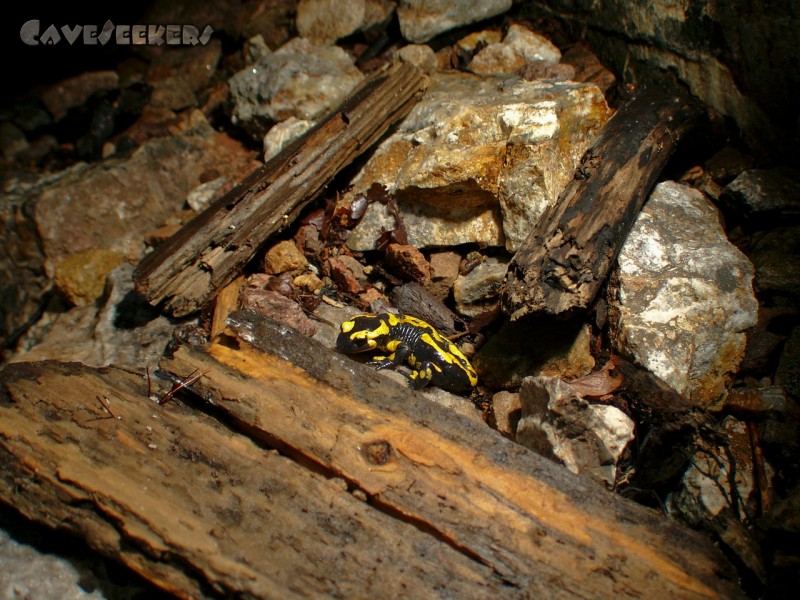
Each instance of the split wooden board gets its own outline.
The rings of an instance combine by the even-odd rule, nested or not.
[[[292,331],[249,313],[234,313],[231,323],[239,338],[228,335],[204,349],[182,348],[161,366],[183,378],[196,371],[204,375],[192,388],[205,398],[194,407],[175,400],[161,406],[148,397],[143,374],[51,362],[8,365],[0,373],[0,498],[29,518],[79,534],[100,552],[118,559],[167,590],[185,598],[214,593],[272,598],[313,597],[607,597],[618,595],[688,598],[738,597],[739,591],[731,568],[706,539],[671,522],[659,514],[618,497],[507,440],[489,428],[454,414],[366,367],[326,349]]]

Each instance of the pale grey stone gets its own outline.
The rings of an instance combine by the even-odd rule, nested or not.
[[[48,360],[73,361],[96,367],[114,365],[141,371],[147,364],[154,372],[176,325],[134,293],[132,275],[134,267],[124,263],[109,274],[106,286],[106,295],[102,306],[89,305],[76,307],[66,312],[59,314],[39,343],[26,352],[19,353],[10,358],[10,362]],[[51,319],[51,315],[45,314],[44,319]]]
[[[657,186],[644,206],[620,252],[617,269],[618,285],[611,299],[617,316],[612,323],[612,340],[617,350],[629,356],[661,378],[675,390],[703,406],[709,406],[723,400],[728,379],[737,369],[744,354],[747,330],[756,323],[758,306],[752,287],[753,268],[750,262],[726,237],[716,208],[697,190],[674,182],[664,182]]]
[[[456,303],[456,310],[462,315],[474,317],[490,309],[498,302],[503,282],[507,269],[507,263],[494,258],[490,258],[478,265],[465,275],[459,275],[453,287],[454,298]]]
[[[229,83],[234,104],[233,122],[260,139],[272,123],[284,120],[291,116],[305,120],[312,120],[343,100],[352,89],[362,80],[363,76],[343,49],[336,46],[318,46],[303,38],[294,38],[275,51],[270,53],[257,62],[240,71],[230,78]]]
[[[590,403],[574,391],[567,382],[555,377],[527,377],[523,381],[520,391],[522,414],[517,427],[516,441],[544,456],[561,462],[573,473],[586,475],[609,486],[614,484],[616,477],[616,465],[627,445],[634,437],[634,423],[625,413],[611,405]]]
[[[400,0],[397,7],[397,12],[402,34],[407,40],[418,43],[427,41],[439,34],[454,28],[474,23],[505,12],[511,8],[513,0],[486,0],[479,2],[471,0]]]
[[[280,152],[288,144],[298,138],[314,126],[314,121],[298,119],[292,116],[272,127],[266,134],[263,139],[263,149],[265,162]]]
[[[221,176],[201,184],[196,187],[187,194],[187,204],[194,211],[199,212],[209,205],[211,201],[214,197],[218,190],[222,188],[228,180],[226,176]]]
[[[680,490],[668,496],[667,505],[670,512],[677,512],[692,525],[720,515],[726,509],[741,515],[743,519],[748,520],[757,516],[758,490],[750,440],[745,423],[729,415],[722,422],[721,432],[725,437],[724,441],[713,443],[701,440],[682,479]],[[773,471],[770,465],[764,461],[766,481],[771,479]]]
[[[512,24],[502,42],[490,44],[478,52],[473,58],[469,66],[472,71],[479,73],[514,73],[518,71],[528,63],[536,61],[552,63],[558,63],[561,58],[561,54],[557,47],[544,37],[518,24]]]
[[[437,68],[438,64],[436,54],[430,46],[423,44],[410,44],[400,48],[397,52],[397,57],[403,62],[415,65],[425,73],[430,74]]]

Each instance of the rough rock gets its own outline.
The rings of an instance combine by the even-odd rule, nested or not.
[[[470,56],[475,54],[482,48],[492,44],[499,44],[503,37],[502,32],[496,29],[486,29],[470,33],[457,41],[453,46],[453,50],[457,55]]]
[[[351,257],[345,255],[328,258],[328,269],[332,280],[336,283],[339,288],[348,293],[354,295],[359,293],[364,290],[362,283],[366,281],[363,265]]]
[[[213,37],[208,44],[177,49],[173,52],[164,52],[156,54],[156,61],[150,66],[146,81],[153,87],[151,102],[154,106],[161,106],[174,110],[179,110],[197,104],[197,93],[208,84],[216,72],[222,53],[222,42]]]
[[[452,29],[489,18],[505,12],[511,8],[513,0],[487,0],[483,2],[474,2],[470,0],[399,0],[397,8],[397,13],[402,34],[407,40],[418,43],[425,42],[439,34]]]
[[[431,276],[430,280],[425,284],[429,292],[435,297],[441,301],[447,299],[454,283],[459,274],[459,267],[461,260],[461,256],[455,252],[449,251],[441,251],[430,253]]]
[[[474,317],[492,309],[497,305],[505,276],[507,271],[508,264],[492,257],[478,265],[468,273],[457,278],[453,287],[454,297],[457,311],[464,316]]]
[[[25,152],[30,147],[24,132],[14,124],[8,121],[2,121],[0,124],[0,150],[5,161],[11,161],[18,156]]]
[[[747,258],[727,240],[716,209],[697,190],[672,182],[663,182],[655,188],[637,219],[619,255],[617,269],[618,285],[610,300],[612,311],[611,336],[615,348],[651,371],[680,393],[703,407],[709,407],[722,400],[731,374],[735,373],[744,355],[747,329],[756,324],[758,305],[752,289],[753,267]]]
[[[211,13],[215,18],[222,14],[226,15],[226,21],[225,28],[234,39],[240,36],[244,38],[251,38],[257,35],[261,35],[268,48],[275,49],[287,42],[293,34],[297,5],[297,0],[270,0],[269,2],[243,3],[235,2],[222,11],[218,9],[216,4],[211,4],[212,9]]]
[[[778,367],[775,375],[776,383],[784,387],[786,391],[800,401],[800,327],[794,327],[791,331],[784,345]]]
[[[201,184],[190,191],[187,195],[186,201],[188,205],[193,211],[198,212],[202,211],[208,206],[221,190],[228,182],[228,177],[221,176]]]
[[[264,259],[264,272],[268,274],[280,274],[286,272],[296,272],[301,271],[308,266],[308,262],[304,254],[299,250],[294,242],[290,240],[286,240],[278,243],[271,247],[267,252]]]
[[[783,168],[769,170],[756,169],[744,171],[724,189],[720,197],[723,207],[738,217],[749,229],[768,221],[779,224],[785,219],[797,219],[800,215],[800,172]]]
[[[95,165],[80,164],[62,172],[44,177],[31,186],[20,184],[7,190],[0,217],[3,234],[0,241],[0,295],[3,345],[10,343],[31,320],[35,320],[44,305],[55,265],[74,253],[101,248],[122,252],[129,260],[136,261],[144,248],[140,237],[164,224],[168,216],[181,208],[188,192],[199,184],[204,173],[212,169],[223,174],[235,173],[250,155],[236,142],[212,129],[199,112],[193,111],[184,129],[169,137],[149,140],[126,158],[110,159]]]
[[[324,285],[324,283],[315,273],[305,273],[300,275],[299,275],[292,280],[292,285],[299,289],[308,293],[316,294],[320,292]]]
[[[365,0],[365,10],[363,30],[368,31],[374,29],[382,29],[388,26],[394,15],[397,3],[393,0]]]
[[[296,28],[300,36],[318,44],[329,44],[356,31],[363,25],[365,17],[365,0],[299,0],[297,7]]]
[[[428,92],[390,138],[383,142],[353,182],[353,188],[341,198],[348,207],[357,193],[365,194],[373,183],[381,183],[395,198],[410,244],[420,248],[474,243],[501,246],[513,252],[526,237],[532,225],[572,179],[574,167],[610,114],[604,99],[595,85],[555,82],[528,82],[515,78],[480,77],[461,73],[440,73],[433,76]],[[361,251],[374,249],[382,229],[395,229],[395,219],[383,203],[371,203],[364,217],[347,238],[349,248]]]
[[[787,297],[796,305],[800,305],[800,225],[788,225],[781,227],[777,227],[752,238],[749,255],[755,266],[756,274],[756,284],[759,291],[763,296],[780,296]]]
[[[725,145],[704,163],[704,170],[713,180],[716,183],[723,186],[727,186],[737,177],[745,171],[752,169],[754,165],[754,159],[750,156],[744,153],[737,146]]]
[[[203,174],[213,168],[221,173],[235,172],[248,156],[241,146],[223,134],[216,133],[209,125],[202,114],[195,110],[195,117],[184,132],[165,138],[155,139],[140,147],[129,158],[105,161],[82,172],[71,173],[41,191],[36,198],[31,200],[42,245],[48,259],[54,263],[76,252],[94,248],[111,248],[127,253],[141,234],[162,224],[169,215],[182,207],[188,192],[198,185]]]
[[[797,98],[800,87],[800,72],[797,68],[796,32],[800,29],[800,14],[793,3],[754,3],[749,0],[733,0],[723,3],[704,1],[688,3],[671,0],[608,0],[601,2],[576,2],[572,0],[538,0],[535,4],[578,27],[584,27],[587,39],[606,65],[640,84],[662,80],[665,71],[674,73],[687,84],[692,93],[719,112],[733,118],[745,136],[763,144],[763,149],[780,156],[781,152],[794,152],[800,127],[797,118]]]
[[[524,79],[530,81],[541,79],[549,79],[561,81],[565,81],[576,80],[576,70],[572,65],[564,63],[550,63],[542,61],[527,62],[522,68],[517,71],[517,74]]]
[[[548,40],[542,36],[518,24],[511,24],[502,42],[490,44],[478,52],[469,64],[470,71],[483,74],[498,73],[515,73],[527,64],[533,62],[559,63],[562,53]]]
[[[126,263],[117,268],[108,276],[104,303],[99,308],[93,304],[76,307],[58,316],[40,342],[30,350],[11,357],[11,362],[45,360],[76,361],[92,366],[106,366],[112,364],[129,368],[144,373],[145,366],[149,366],[151,372],[155,371],[175,325],[134,293],[132,279],[133,266]]]
[[[5,349],[13,346],[28,325],[37,320],[47,300],[52,284],[45,271],[43,250],[37,242],[38,236],[35,223],[30,214],[32,206],[25,201],[26,194],[53,184],[53,176],[46,176],[29,185],[17,180],[15,187],[11,181],[6,187],[3,200],[0,204],[0,230],[2,234],[0,241],[0,348]],[[65,177],[68,171],[63,171],[56,178]],[[72,169],[84,171],[85,165]]]
[[[275,51],[270,53],[254,64],[236,73],[229,81],[234,106],[232,119],[235,124],[241,126],[257,139],[261,139],[272,123],[284,120],[291,116],[304,120],[313,120],[343,99],[364,78],[345,51],[337,46],[318,46],[303,38],[294,38]]]
[[[430,278],[430,265],[420,250],[413,246],[400,244],[388,244],[386,251],[386,258],[387,264],[395,274],[407,280],[424,281]]]
[[[494,415],[496,430],[505,435],[514,438],[522,412],[522,406],[518,393],[502,391],[493,395],[492,400],[492,414]]]
[[[423,393],[426,398],[454,412],[470,419],[471,421],[485,425],[480,409],[471,400],[436,387],[431,386],[424,388]],[[382,370],[383,374],[391,372],[398,376],[398,373],[388,370]],[[403,385],[408,385],[405,376],[403,376]]]
[[[259,288],[260,280],[256,280],[252,285],[249,281],[240,291],[238,302],[240,309],[251,309],[275,321],[295,329],[305,335],[312,336],[316,331],[316,325],[305,314],[301,306],[294,301],[278,292]]]
[[[575,379],[589,374],[596,364],[590,350],[590,332],[587,326],[576,320],[564,321],[547,318],[533,319],[522,323],[506,324],[481,347],[472,361],[481,382],[492,389],[510,389],[519,386],[525,377],[531,375],[553,376],[565,379]]]
[[[124,257],[121,252],[104,249],[91,249],[71,255],[56,265],[54,279],[55,285],[71,304],[78,306],[89,304],[98,299],[104,292],[106,276],[124,261]]]
[[[63,118],[70,109],[82,106],[93,94],[100,91],[117,89],[119,85],[119,78],[116,72],[108,70],[89,72],[64,80],[52,86],[43,92],[41,99],[47,109],[56,120]]]
[[[292,116],[270,128],[263,138],[263,150],[265,162],[279,153],[283,148],[309,130],[315,123],[309,120],[302,120]]]
[[[400,48],[397,52],[397,57],[403,62],[415,65],[427,74],[431,74],[437,67],[438,63],[436,55],[430,46],[422,44],[410,44]]]
[[[0,582],[0,598],[7,600],[19,598],[65,600],[104,600],[110,598],[132,598],[140,594],[154,596],[159,593],[153,588],[143,590],[142,583],[134,582],[131,576],[126,582],[118,579],[112,582],[111,574],[119,578],[125,571],[121,568],[115,569],[98,555],[94,555],[71,538],[67,539],[53,535],[51,530],[43,531],[9,510],[8,515],[0,519],[0,563],[3,569],[3,576]],[[105,571],[105,567],[111,567],[113,572]]]
[[[729,416],[722,421],[721,433],[724,437],[715,442],[700,440],[688,468],[681,481],[680,489],[667,497],[666,505],[668,513],[679,517],[693,527],[705,526],[718,533],[723,542],[735,551],[738,557],[750,568],[759,575],[763,574],[763,566],[752,541],[742,525],[751,523],[769,505],[770,497],[768,490],[760,488],[760,484],[769,486],[773,473],[771,466],[763,460],[757,468],[753,460],[754,452],[745,423]],[[757,469],[764,469],[760,474]]]
[[[786,389],[780,385],[754,388],[750,387],[732,389],[726,398],[724,407],[724,411],[753,418],[775,417],[781,419],[785,418],[789,415],[797,416],[800,409],[795,401],[787,397]]]
[[[517,428],[516,440],[521,444],[546,457],[559,461],[574,473],[586,475],[611,487],[616,481],[616,465],[626,446],[634,438],[634,422],[615,406],[589,403],[573,390],[569,384],[558,378],[544,377],[526,377],[520,389],[521,415]]]
[[[578,42],[573,45],[563,53],[560,64],[573,66],[575,70],[572,80],[590,83],[594,83],[605,94],[612,89],[616,82],[616,77],[611,71],[604,67],[598,58],[586,43]]]

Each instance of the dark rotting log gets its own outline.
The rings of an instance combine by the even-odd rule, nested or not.
[[[516,253],[509,267],[502,297],[502,307],[512,320],[537,312],[559,314],[576,309],[585,309],[591,304],[614,264],[621,248],[642,206],[666,163],[682,137],[696,122],[701,113],[700,108],[679,91],[644,90],[621,108],[608,123],[594,144],[583,156],[573,178],[555,204],[544,214]]]
[[[352,95],[318,125],[250,175],[141,261],[134,274],[136,290],[154,305],[158,305],[174,316],[183,316],[199,310],[240,273],[240,269],[271,235],[291,224],[299,212],[318,195],[339,171],[381,138],[392,125],[408,114],[426,85],[426,78],[415,66],[399,63],[366,79]]]

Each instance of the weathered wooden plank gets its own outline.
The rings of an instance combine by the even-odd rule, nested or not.
[[[378,140],[389,128],[411,110],[425,86],[426,78],[415,66],[399,63],[366,80],[348,99],[317,126],[249,176],[142,260],[134,274],[137,291],[154,305],[160,305],[173,316],[183,316],[201,308],[229,283],[269,236],[292,222],[297,215],[331,180],[339,171]]]
[[[605,281],[641,208],[677,143],[696,121],[701,111],[683,95],[655,89],[645,91],[624,106],[612,117],[595,143],[584,155],[574,177],[556,202],[534,226],[510,263],[501,304],[512,320],[539,311],[555,314],[588,307]]]
[[[206,415],[173,401],[163,407],[148,399],[144,377],[114,368],[95,369],[75,364],[47,362],[6,365],[0,374],[0,499],[29,518],[82,536],[93,548],[125,564],[168,591],[185,598],[214,594],[264,598],[339,597],[366,598],[401,597],[495,598],[507,595],[508,590],[492,571],[412,524],[386,514],[351,495],[344,480],[319,475],[231,430]],[[301,417],[294,417],[293,427],[305,428]]]
[[[698,598],[737,597],[738,589],[729,566],[706,539],[671,522],[652,511],[618,497],[515,444],[491,430],[448,411],[364,366],[320,347],[290,329],[273,324],[251,313],[237,312],[230,319],[241,340],[229,339],[209,346],[208,353],[182,347],[172,359],[163,361],[162,368],[183,377],[198,369],[207,373],[195,389],[253,435],[277,444],[282,450],[364,490],[372,502],[408,519],[499,574],[512,589],[551,597],[561,592],[590,597],[609,597],[622,591],[633,596]]]

